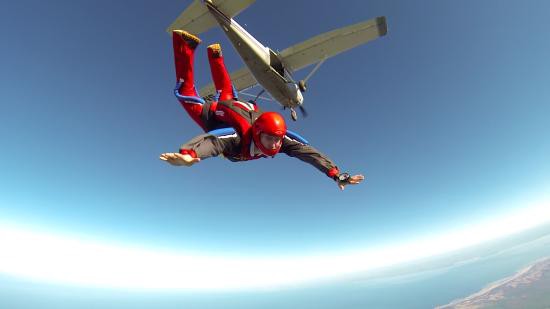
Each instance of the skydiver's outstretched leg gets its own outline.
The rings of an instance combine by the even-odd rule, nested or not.
[[[176,96],[181,104],[185,109],[193,120],[204,130],[207,130],[201,118],[202,109],[204,102],[204,100],[198,96],[194,83],[193,65],[195,49],[201,41],[199,38],[185,31],[179,30],[174,30],[172,34],[177,85],[175,91]]]
[[[211,72],[214,83],[216,89],[219,93],[219,97],[217,101],[223,101],[237,99],[237,95],[233,88],[230,77],[226,69],[223,58],[220,44],[211,44],[207,49]]]

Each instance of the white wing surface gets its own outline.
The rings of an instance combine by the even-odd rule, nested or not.
[[[381,36],[384,36],[387,32],[386,17],[378,17],[370,20],[321,34],[303,42],[290,47],[280,52],[279,55],[286,69],[291,71],[295,71],[333,56],[362,44],[366,43]]]
[[[174,22],[167,28],[167,32],[171,34],[173,30],[184,30],[196,35],[197,35],[206,31],[213,27],[218,25],[214,17],[210,13],[202,0],[195,0],[188,8],[184,10]],[[242,0],[238,1],[232,0],[210,0],[214,6],[215,6],[222,12],[229,17],[233,17],[256,1],[254,0]]]

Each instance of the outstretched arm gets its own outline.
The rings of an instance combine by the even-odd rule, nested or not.
[[[286,136],[281,147],[281,151],[292,157],[295,157],[302,161],[306,162],[312,165],[332,179],[335,180],[338,186],[342,190],[344,190],[345,186],[351,184],[353,185],[361,183],[365,178],[362,174],[351,176],[347,173],[341,173],[338,168],[330,158],[308,144],[306,144],[293,138]]]
[[[161,154],[159,159],[175,166],[191,166],[199,162],[203,159],[220,155],[226,151],[231,150],[238,137],[232,138],[221,139],[213,135],[207,134],[203,134],[194,138],[181,146],[179,152],[175,153],[171,152]]]

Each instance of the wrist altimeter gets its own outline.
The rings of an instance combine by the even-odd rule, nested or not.
[[[340,173],[339,175],[335,176],[335,180],[340,183],[348,183],[350,178],[351,177],[349,173]]]

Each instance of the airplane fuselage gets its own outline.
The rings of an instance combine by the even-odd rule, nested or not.
[[[241,57],[256,80],[272,97],[285,107],[291,108],[295,108],[303,103],[303,96],[297,85],[284,77],[285,73],[284,68],[278,59],[276,53],[263,45],[259,42],[236,22],[222,13],[213,5],[207,1],[205,1],[209,11],[213,15],[228,38]],[[272,64],[278,64],[275,68]]]

